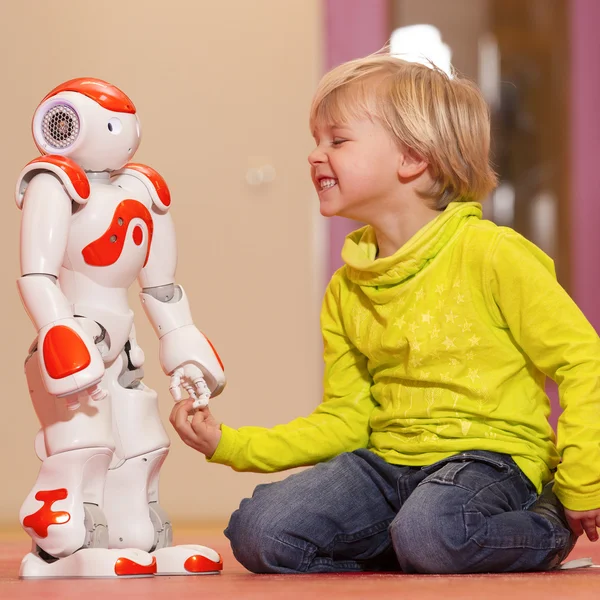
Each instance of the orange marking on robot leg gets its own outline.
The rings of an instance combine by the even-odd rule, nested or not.
[[[90,185],[84,170],[76,163],[72,160],[66,157],[57,155],[46,155],[36,158],[29,162],[27,166],[36,163],[50,163],[62,169],[69,178],[79,196],[84,199],[88,198],[90,194]]]
[[[201,335],[203,335],[213,351],[223,371],[224,371],[224,366],[222,362],[218,353],[213,345],[209,339],[203,334]]]
[[[223,562],[221,557],[219,554],[219,563],[215,562],[202,555],[195,555],[190,557],[185,561],[184,566],[185,570],[189,572],[196,573],[219,571],[223,570]]]
[[[50,329],[47,333],[44,340],[42,352],[43,356],[44,364],[49,375],[54,379],[60,379],[78,372],[86,368],[91,363],[91,358],[88,350],[84,342],[75,331],[64,325],[59,325]]]
[[[85,247],[82,251],[83,258],[87,264],[94,266],[108,266],[114,264],[119,258],[122,252],[130,222],[135,218],[141,218],[147,225],[149,237],[148,246],[144,266],[147,262],[153,235],[153,222],[149,211],[143,204],[135,200],[124,200],[117,206],[110,226],[102,236]],[[134,241],[139,246],[143,240],[143,233],[140,227],[136,227],[133,233]]]
[[[156,573],[157,567],[156,559],[154,556],[151,563],[147,565],[141,565],[127,558],[121,557],[115,562],[115,572],[117,576],[121,576],[142,575],[146,574],[151,575]]]
[[[38,536],[42,538],[46,538],[48,534],[48,529],[50,525],[66,524],[70,519],[70,513],[63,511],[52,511],[52,505],[55,501],[66,499],[68,495],[66,488],[55,489],[57,490],[38,491],[34,498],[43,502],[43,506],[36,512],[26,517],[23,521],[24,526],[33,529]]]
[[[115,86],[105,81],[94,78],[76,78],[65,82],[56,87],[50,92],[46,96],[41,103],[62,92],[69,91],[79,93],[88,97],[96,102],[101,106],[111,111],[125,113],[136,114],[136,109],[130,98]]]
[[[169,189],[163,177],[156,171],[149,166],[137,163],[129,163],[125,165],[124,169],[131,169],[139,172],[146,176],[150,180],[156,191],[161,202],[168,207],[171,203],[171,198]]]

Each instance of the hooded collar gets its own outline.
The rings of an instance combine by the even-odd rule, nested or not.
[[[387,286],[399,284],[414,276],[426,266],[446,245],[460,227],[469,219],[474,218],[481,219],[482,215],[481,204],[474,202],[453,202],[436,218],[421,229],[393,255],[385,258],[376,258],[378,248],[374,229],[368,225],[350,234],[346,238],[342,251],[342,257],[346,265],[347,276],[353,282],[361,286]]]

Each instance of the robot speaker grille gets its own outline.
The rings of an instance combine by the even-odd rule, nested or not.
[[[78,115],[70,106],[64,105],[57,105],[53,107],[44,115],[42,123],[42,134],[45,142],[53,147],[57,149],[64,149],[70,146],[75,141],[78,136],[80,128]]]

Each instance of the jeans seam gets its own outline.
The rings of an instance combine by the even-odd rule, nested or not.
[[[345,542],[352,542],[369,537],[377,533],[379,533],[387,529],[393,520],[394,519],[386,519],[365,529],[360,530],[352,534],[335,534],[330,543],[325,546],[326,549],[330,549],[335,543],[340,541]]]
[[[524,549],[536,551],[541,551],[539,550],[550,552],[558,551],[564,548],[567,544],[556,544],[557,539],[556,535],[552,535],[552,540],[553,544],[549,547],[541,548],[533,546],[529,544],[514,544],[509,548],[516,549]],[[503,550],[510,549],[506,546],[502,546],[488,545],[480,543],[473,538],[469,539],[480,548],[484,549]]]
[[[421,468],[425,472],[429,474],[433,474],[448,464],[455,463],[464,463],[477,462],[489,465],[501,471],[509,471],[516,467],[518,467],[510,455],[506,455],[508,460],[498,459],[485,455],[479,454],[475,451],[463,451],[432,464]],[[493,454],[500,454],[498,453],[489,452]]]
[[[338,567],[352,569],[359,571],[363,569],[360,568],[361,563],[360,561],[352,560],[336,561],[329,557],[316,556],[312,560],[310,564],[325,564],[329,566],[335,565]],[[308,570],[308,564],[307,567]]]
[[[266,536],[270,539],[274,541],[298,550],[302,553],[302,559],[298,571],[306,571],[308,568],[308,566],[313,559],[317,549],[314,545],[308,542],[305,542],[305,547],[302,547],[287,540],[282,539],[278,537],[272,536]]]

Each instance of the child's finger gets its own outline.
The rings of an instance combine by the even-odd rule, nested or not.
[[[202,436],[203,432],[206,427],[206,421],[210,415],[210,410],[209,412],[208,406],[197,409],[191,421],[191,427],[198,436]]]
[[[189,408],[191,408],[191,402],[187,402],[184,404],[183,402],[181,406],[178,406],[174,416],[173,426],[180,435],[181,436],[186,436],[193,438],[194,434],[189,421],[188,420],[189,412]]]
[[[170,422],[174,427],[175,423],[175,419],[176,415],[179,410],[184,410],[188,414],[190,413],[189,406],[190,408],[193,402],[189,399],[185,399],[178,402],[174,404],[170,414],[169,419]]]
[[[596,521],[595,517],[586,517],[582,519],[582,525],[589,540],[591,541],[595,541],[598,539],[598,535],[596,527]]]

